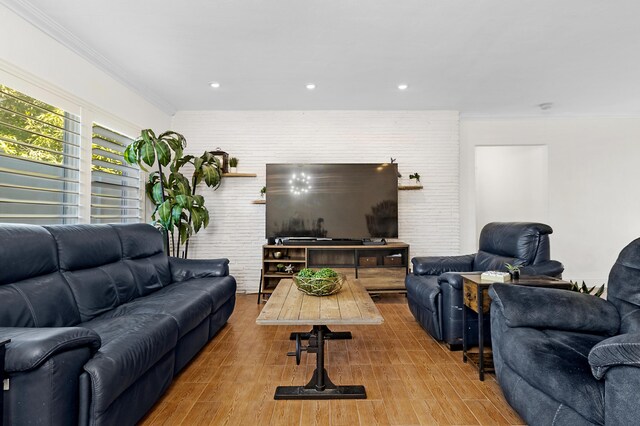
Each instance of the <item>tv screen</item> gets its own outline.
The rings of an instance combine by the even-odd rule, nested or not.
[[[343,239],[394,238],[398,236],[398,213],[397,164],[267,164],[266,169],[266,234],[266,238],[305,237]]]

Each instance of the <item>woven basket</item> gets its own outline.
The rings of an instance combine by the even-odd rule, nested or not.
[[[338,276],[329,278],[303,277],[294,276],[293,279],[298,289],[306,294],[314,296],[325,296],[335,294],[341,290],[345,280],[344,276],[339,274]]]

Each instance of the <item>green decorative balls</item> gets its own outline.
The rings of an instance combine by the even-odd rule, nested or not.
[[[299,290],[307,294],[317,296],[324,296],[334,294],[341,290],[344,279],[345,278],[332,269],[328,268],[321,269],[317,272],[309,268],[303,268],[294,278],[294,282]]]

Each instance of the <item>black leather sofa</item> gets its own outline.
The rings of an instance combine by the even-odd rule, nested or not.
[[[228,260],[187,260],[167,257],[163,252],[163,240],[158,230],[146,224],[114,225],[75,225],[45,226],[1,224],[0,232],[0,340],[12,339],[6,348],[5,368],[10,380],[9,390],[4,392],[4,425],[133,425],[148,411],[168,387],[173,378],[224,325],[234,309],[236,285],[235,279],[228,275]]]
[[[407,276],[405,281],[408,304],[411,312],[424,329],[434,338],[446,342],[452,348],[462,348],[462,311],[463,305],[461,273],[494,270],[506,271],[505,263],[520,265],[522,275],[543,275],[560,277],[564,269],[561,263],[550,259],[549,235],[554,231],[550,226],[538,223],[516,222],[493,222],[484,226],[480,235],[478,253],[469,255],[417,257],[412,259],[413,273]],[[469,315],[467,323],[470,331],[468,335],[470,345],[477,344],[477,316]],[[487,334],[484,340],[489,341],[489,316],[486,316]]]
[[[620,426],[640,424],[640,405],[637,400],[640,387],[640,238],[623,249],[609,275],[606,300],[589,295],[559,290],[494,284],[488,292],[492,298],[491,317],[494,362],[498,381],[508,402],[528,424],[568,426],[585,425],[603,425]]]

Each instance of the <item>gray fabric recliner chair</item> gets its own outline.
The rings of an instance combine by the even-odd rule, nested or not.
[[[494,284],[488,292],[492,298],[491,317],[494,362],[498,381],[507,400],[529,425],[636,425],[640,423],[640,405],[637,400],[640,387],[640,238],[623,249],[610,273],[607,291],[608,301],[588,295],[553,289],[535,288]]]
[[[505,270],[505,263],[521,266],[521,275],[543,275],[560,277],[564,269],[561,263],[550,259],[549,235],[554,231],[550,226],[538,223],[518,222],[494,222],[485,225],[480,234],[478,253],[469,255],[436,257],[436,256],[412,258],[413,273],[407,276],[405,281],[410,311],[425,330],[435,339],[444,341],[452,348],[460,348],[462,343],[462,311],[463,305],[461,273],[478,272],[490,270]],[[477,317],[469,314],[467,324],[469,328],[469,345],[477,344]],[[487,328],[486,342],[490,339],[488,326]],[[489,316],[485,316],[488,325]]]

